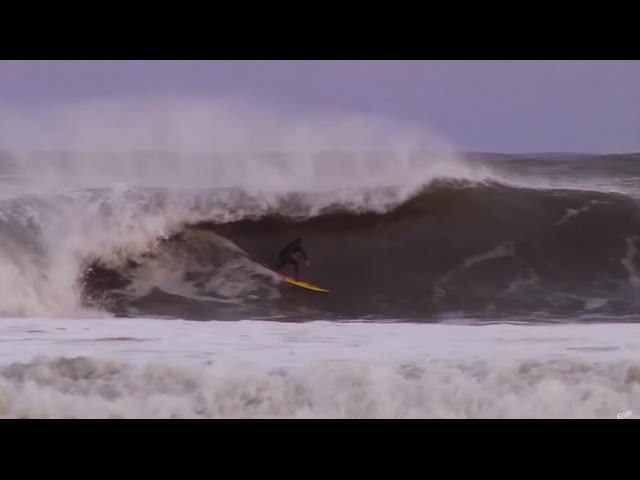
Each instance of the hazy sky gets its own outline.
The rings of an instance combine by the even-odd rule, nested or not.
[[[462,150],[502,152],[564,151],[581,152],[640,152],[640,61],[0,61],[0,102],[15,105],[38,105],[90,98],[150,94],[223,96],[231,94],[266,100],[298,112],[326,111],[373,114],[412,123],[429,128]]]

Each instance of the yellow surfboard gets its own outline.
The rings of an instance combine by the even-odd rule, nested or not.
[[[290,277],[286,276],[282,274],[279,274],[282,279],[287,282],[294,285],[311,290],[321,292],[330,292],[330,290],[324,289],[320,287],[304,282],[298,281]]]

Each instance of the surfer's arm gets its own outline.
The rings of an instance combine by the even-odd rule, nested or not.
[[[302,248],[303,247],[299,247],[298,250],[298,251],[302,256],[305,260],[308,266],[310,263],[310,261],[306,253]]]

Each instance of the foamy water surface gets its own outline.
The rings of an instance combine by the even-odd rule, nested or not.
[[[340,323],[320,322],[297,324],[269,322],[195,322],[144,319],[2,319],[2,348],[0,352],[0,416],[12,418],[447,418],[616,418],[619,413],[640,412],[640,327],[633,325],[488,325],[482,326]]]

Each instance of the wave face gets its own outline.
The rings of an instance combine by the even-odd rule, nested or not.
[[[222,223],[201,222],[186,226],[157,246],[153,251],[122,268],[94,268],[86,280],[90,290],[112,293],[111,299],[120,299],[119,314],[188,316],[194,318],[263,316],[302,319],[390,318],[429,321],[451,316],[496,317],[537,316],[544,319],[580,315],[631,315],[636,311],[640,281],[640,217],[636,200],[621,195],[592,192],[524,189],[497,184],[476,184],[463,181],[441,181],[433,183],[386,213],[355,213],[340,205],[331,206],[316,215],[299,218],[281,213],[287,209],[305,211],[305,196],[285,199],[277,209],[258,217]],[[332,290],[326,296],[279,284],[262,265],[272,266],[280,246],[300,234],[313,261],[311,269],[301,271],[303,278]]]
[[[155,109],[134,115],[129,110],[103,106],[100,126],[84,125],[92,109],[52,114],[22,124],[39,126],[39,145],[28,145],[28,134],[12,137],[12,149],[0,154],[0,316],[147,316],[195,319],[267,318],[293,320],[326,319],[381,319],[439,321],[454,318],[511,318],[558,320],[565,318],[623,318],[638,311],[640,283],[640,155],[457,155],[422,132],[362,119],[283,122],[242,111],[235,116],[253,124],[251,136],[237,133],[228,107],[222,108],[225,120],[206,117],[226,141],[211,146],[203,140],[214,131],[192,121],[215,108],[210,105],[177,109],[191,122]],[[301,234],[313,263],[301,278],[332,290],[322,295],[284,284],[270,270],[282,245]],[[157,150],[141,150],[123,136],[134,120],[144,129],[135,138],[163,139]],[[72,125],[65,115],[71,115],[77,125],[56,137],[42,125]],[[121,129],[92,143],[96,131],[106,131],[124,117],[129,120]],[[216,155],[201,153],[211,147]],[[251,148],[239,148],[250,139]]]

